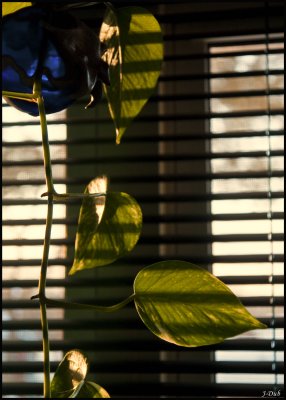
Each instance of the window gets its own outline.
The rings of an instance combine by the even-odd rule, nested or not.
[[[154,337],[143,325],[131,306],[113,315],[93,314],[89,311],[78,313],[56,309],[50,309],[51,346],[53,357],[52,368],[53,372],[62,353],[75,347],[88,351],[91,359],[91,375],[114,396],[242,396],[262,396],[263,391],[282,386],[282,287],[283,279],[282,260],[283,139],[282,112],[283,69],[282,2],[177,2],[173,4],[166,0],[155,6],[152,2],[141,3],[157,15],[164,31],[165,55],[163,70],[156,93],[125,135],[120,146],[115,146],[113,128],[104,101],[94,110],[84,110],[85,101],[80,101],[62,114],[53,116],[49,130],[52,143],[54,173],[62,191],[82,191],[91,179],[104,173],[110,176],[110,189],[130,193],[139,201],[144,213],[144,228],[139,244],[129,256],[107,267],[83,272],[77,276],[64,278],[65,271],[71,267],[79,203],[60,204],[55,207],[54,244],[48,284],[52,296],[107,305],[114,303],[131,294],[133,278],[142,267],[162,259],[184,259],[208,268],[228,284],[252,313],[270,326],[268,330],[250,332],[217,345],[194,349],[177,348]],[[38,198],[45,188],[32,185],[43,184],[40,150],[39,126],[32,134],[31,123],[21,114],[4,117],[4,232],[4,315],[4,346],[5,396],[31,397],[41,393],[41,343],[39,323],[32,320],[29,297],[36,292],[39,254],[35,260],[25,251],[26,244],[41,247],[40,234],[34,228],[43,230],[45,202]],[[100,10],[96,6],[76,11],[88,24],[96,29]],[[31,223],[29,211],[24,214],[25,207],[39,208]],[[35,273],[28,280],[25,274],[29,266]],[[32,190],[27,192],[27,179]],[[39,315],[35,304],[33,314]]]
[[[210,108],[214,116],[211,120],[211,149],[212,155],[211,170],[214,175],[222,175],[222,179],[213,179],[211,189],[214,195],[226,194],[226,199],[212,200],[211,207],[213,217],[212,230],[215,239],[212,245],[212,254],[218,258],[237,256],[237,263],[214,262],[212,267],[215,275],[229,281],[231,289],[240,297],[243,303],[248,304],[250,311],[270,326],[274,324],[273,328],[266,331],[251,331],[242,337],[272,341],[273,351],[220,351],[216,351],[216,360],[224,362],[230,361],[256,363],[265,362],[264,368],[251,365],[251,374],[247,371],[219,372],[216,376],[217,383],[250,383],[254,380],[259,383],[268,384],[283,383],[281,374],[273,375],[277,368],[277,361],[283,361],[283,353],[275,348],[277,340],[283,340],[283,330],[276,324],[283,315],[282,304],[279,299],[283,297],[283,264],[280,256],[283,252],[283,201],[279,194],[283,191],[283,119],[281,113],[283,106],[283,81],[280,73],[283,69],[283,38],[278,33],[267,37],[256,36],[231,38],[225,41],[210,42],[210,71],[215,75],[225,74],[223,78],[214,78],[210,80],[211,99]],[[263,75],[254,76],[258,71],[264,71]],[[228,194],[233,195],[230,200]],[[221,118],[221,113],[226,116]]]

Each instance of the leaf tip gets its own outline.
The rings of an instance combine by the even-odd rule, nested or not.
[[[76,266],[73,264],[69,272],[68,273],[69,277],[70,276],[74,275],[77,271],[78,270]]]
[[[116,129],[116,145],[119,145],[121,141],[121,136],[123,135],[120,135],[120,133],[118,129]]]
[[[260,321],[256,318],[250,314],[252,318],[251,324],[251,328],[249,330],[263,329],[267,329],[270,327]]]
[[[258,329],[268,329],[269,327],[269,326],[259,321],[257,322],[259,322],[258,326],[259,324]]]

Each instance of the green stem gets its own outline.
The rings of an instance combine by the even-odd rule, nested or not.
[[[135,294],[133,294],[121,302],[111,306],[102,306],[92,305],[77,303],[68,302],[59,300],[55,300],[46,298],[45,301],[46,305],[51,306],[57,307],[61,307],[67,309],[88,309],[99,312],[110,313],[121,309],[127,305],[129,303],[134,300],[135,296]],[[38,296],[33,296],[34,299]]]
[[[43,339],[44,373],[44,398],[51,398],[50,387],[50,371],[49,348],[49,337],[48,326],[47,313],[45,301],[45,296],[46,282],[49,252],[51,232],[53,211],[53,202],[52,198],[48,198],[48,207],[46,223],[46,227],[43,252],[39,284],[39,294],[40,306],[41,322]]]
[[[79,198],[94,198],[106,196],[106,193],[64,193],[60,194],[56,192],[55,192],[51,194],[53,198],[53,200],[57,201],[58,200],[70,199]],[[41,197],[45,197],[50,195],[50,193],[48,192],[46,192],[42,194]]]
[[[39,284],[39,296],[40,304],[41,322],[43,339],[44,373],[44,398],[51,398],[50,382],[49,338],[47,314],[45,299],[46,281],[47,273],[49,252],[53,213],[53,200],[52,196],[48,196],[48,207],[47,214],[45,235],[43,252]],[[48,192],[53,192],[53,184],[50,153],[49,148],[48,133],[44,102],[41,92],[41,81],[36,81],[34,85],[33,92],[37,99],[42,135],[42,139],[44,162],[46,181]]]
[[[49,345],[48,326],[47,313],[46,306],[40,299],[40,305],[41,323],[42,327],[43,345],[43,350],[44,360],[43,364],[44,380],[44,398],[51,398],[51,394],[50,385],[51,385],[50,378],[50,365],[49,352],[50,350]]]
[[[24,100],[32,102],[37,102],[38,95],[35,93],[31,94],[27,93],[22,93],[6,91],[2,91],[2,96],[13,98],[17,99]]]
[[[46,116],[44,105],[44,100],[42,96],[41,89],[41,81],[35,81],[33,92],[35,96],[37,96],[38,107],[39,111],[41,128],[42,132],[42,140],[44,160],[44,164],[46,181],[48,192],[51,196],[55,192],[53,184],[52,169],[51,161],[49,144],[48,135]]]

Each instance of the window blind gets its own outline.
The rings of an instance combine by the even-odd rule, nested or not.
[[[183,259],[205,267],[212,271],[230,287],[252,313],[269,326],[268,330],[250,332],[217,345],[194,349],[179,348],[161,341],[148,332],[131,306],[114,315],[93,315],[90,311],[80,312],[49,308],[53,372],[64,351],[79,347],[91,356],[91,378],[106,388],[112,396],[262,396],[263,391],[282,387],[283,311],[282,307],[283,261],[283,202],[283,141],[283,65],[282,2],[268,2],[200,3],[179,1],[174,5],[167,1],[136,3],[153,11],[162,25],[165,47],[163,69],[156,92],[144,110],[127,132],[120,146],[115,146],[113,129],[104,100],[95,110],[83,110],[85,102],[80,101],[62,114],[55,114],[49,122],[54,173],[59,190],[82,191],[87,183],[96,176],[104,173],[109,176],[111,190],[131,193],[143,208],[144,224],[142,236],[135,250],[127,257],[110,266],[70,277],[64,276],[72,264],[75,231],[80,203],[73,202],[56,205],[49,276],[47,283],[51,297],[64,297],[70,300],[106,305],[114,303],[131,293],[133,280],[140,268],[163,259]],[[3,345],[4,397],[38,397],[42,391],[41,337],[38,306],[28,298],[36,292],[45,214],[45,201],[39,197],[44,190],[38,121],[14,113],[4,106],[3,164],[4,170],[3,193],[4,341]],[[96,30],[100,19],[98,6],[75,11]],[[131,3],[115,1],[118,7]]]

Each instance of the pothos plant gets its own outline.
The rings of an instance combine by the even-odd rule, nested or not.
[[[86,107],[93,107],[100,101],[103,89],[106,96],[111,117],[114,121],[117,145],[134,118],[138,115],[155,88],[160,73],[163,56],[163,43],[161,29],[155,17],[146,9],[135,6],[115,9],[110,3],[105,3],[105,12],[100,30],[98,35],[69,11],[68,7],[83,6],[86,3],[53,3],[41,1],[32,3],[23,2],[3,3],[3,96],[9,104],[24,112],[40,117],[47,191],[41,195],[47,198],[47,217],[38,293],[31,298],[39,301],[43,339],[44,398],[109,398],[108,392],[96,383],[86,380],[88,365],[86,354],[77,349],[71,350],[63,358],[50,383],[49,340],[46,306],[59,306],[65,308],[88,309],[100,312],[115,312],[133,301],[140,318],[149,330],[161,339],[179,346],[191,347],[211,345],[249,330],[267,327],[249,313],[239,300],[225,284],[203,268],[182,260],[167,260],[145,267],[137,274],[130,297],[110,307],[73,303],[47,298],[46,293],[46,280],[54,203],[73,198],[82,198],[75,244],[75,258],[68,274],[73,275],[85,269],[102,267],[129,253],[134,247],[139,238],[142,226],[142,214],[139,204],[129,194],[109,191],[106,176],[98,177],[89,182],[84,193],[57,193],[54,187],[47,129],[46,114],[58,112],[68,107],[78,98],[89,93],[91,99]]]

